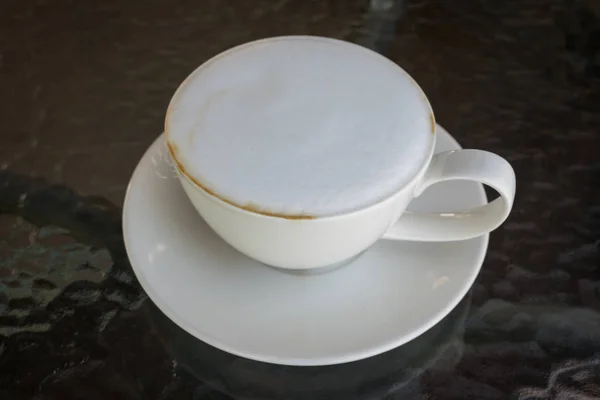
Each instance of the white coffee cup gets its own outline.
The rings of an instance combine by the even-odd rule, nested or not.
[[[435,124],[430,106],[423,93],[421,96],[411,94],[405,101],[418,102],[427,109],[430,120],[422,131],[411,132],[411,135],[431,135],[434,139],[429,141],[422,157],[424,161],[408,182],[389,196],[372,204],[347,212],[323,216],[288,215],[266,212],[237,204],[211,190],[191,174],[179,155],[181,143],[171,141],[169,117],[173,106],[173,99],[167,113],[166,130],[169,152],[183,188],[191,202],[210,227],[224,240],[243,254],[267,265],[288,269],[299,270],[323,267],[339,264],[359,254],[381,239],[435,242],[465,240],[485,234],[495,229],[504,222],[511,210],[515,194],[515,174],[509,163],[498,155],[483,150],[459,150],[433,154],[435,143]],[[470,180],[485,184],[496,190],[500,196],[495,200],[481,207],[460,212],[428,213],[405,212],[407,205],[430,185],[447,180]],[[295,36],[265,39],[242,45],[230,50],[226,54],[259,43],[287,40],[313,40],[339,43],[353,53],[358,46],[333,39]],[[404,71],[399,68],[398,78],[417,86]],[[179,92],[189,84],[189,77],[180,87],[173,98],[177,98]],[[193,74],[202,74],[202,66]],[[224,53],[212,59],[221,57]]]

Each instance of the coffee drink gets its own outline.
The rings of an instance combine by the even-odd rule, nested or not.
[[[228,203],[253,212],[294,219],[309,219],[348,213],[382,201],[407,185],[427,163],[433,149],[435,126],[428,102],[418,85],[396,64],[371,50],[343,41],[312,37],[284,37],[245,44],[224,52],[198,68],[180,87],[170,103],[166,123],[168,142],[176,162],[189,178],[208,192]]]

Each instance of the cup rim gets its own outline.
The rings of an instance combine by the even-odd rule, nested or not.
[[[164,128],[165,140],[169,154],[180,176],[184,176],[189,183],[223,205],[239,211],[246,212],[259,217],[298,221],[306,221],[329,220],[358,213],[386,202],[411,185],[419,178],[430,163],[435,146],[436,136],[436,123],[435,116],[430,103],[423,90],[410,74],[397,64],[386,57],[372,50],[354,43],[334,38],[308,35],[284,35],[265,38],[243,43],[221,52],[210,58],[193,70],[178,87],[171,98],[166,112]],[[199,180],[188,173],[184,165],[177,157],[177,146],[169,140],[169,119],[175,100],[188,82],[210,64],[229,54],[247,47],[266,42],[283,41],[286,40],[311,40],[355,46],[368,53],[378,56],[384,61],[391,63],[396,69],[416,87],[425,106],[428,110],[431,127],[430,133],[433,137],[429,146],[429,153],[420,167],[409,181],[386,196],[380,198],[368,205],[347,211],[325,215],[294,214],[276,213],[263,210],[256,207],[244,206],[230,200],[202,184]]]
[[[169,143],[165,141],[172,163],[177,172],[179,177],[185,179],[196,190],[204,194],[211,200],[216,202],[222,206],[234,211],[248,214],[258,218],[263,218],[273,220],[279,220],[299,222],[314,222],[321,221],[325,222],[352,216],[373,208],[377,207],[391,200],[408,187],[412,186],[417,179],[420,178],[429,165],[433,155],[434,146],[431,148],[427,161],[419,171],[408,183],[389,195],[369,205],[344,212],[328,215],[321,216],[303,215],[292,215],[272,213],[239,205],[220,196],[215,192],[205,187],[190,176],[173,154]]]

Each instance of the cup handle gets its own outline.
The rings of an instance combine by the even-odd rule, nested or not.
[[[405,211],[394,225],[382,236],[386,239],[431,242],[463,240],[473,238],[492,231],[504,222],[511,211],[514,199],[516,182],[514,170],[506,160],[495,154],[486,151],[469,149],[448,151],[435,154],[422,180],[417,186],[414,193],[415,197],[419,196],[426,188],[433,184],[449,180],[466,180],[475,181],[489,186],[496,190],[500,196],[490,203],[470,210],[454,212],[422,213]]]

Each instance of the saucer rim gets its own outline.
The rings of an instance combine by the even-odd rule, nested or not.
[[[132,206],[128,206],[133,183],[138,175],[142,173],[143,162],[159,141],[164,139],[164,131],[152,142],[139,160],[128,183],[123,204],[122,219],[122,226],[124,243],[129,262],[140,285],[151,301],[172,321],[192,336],[215,348],[240,357],[271,364],[293,366],[325,366],[352,362],[376,356],[408,343],[429,330],[436,325],[455,308],[466,295],[473,285],[481,269],[486,256],[489,244],[489,233],[471,240],[482,240],[478,247],[478,254],[473,255],[474,260],[471,274],[452,299],[427,322],[407,334],[402,335],[390,340],[371,346],[367,349],[353,351],[343,355],[339,355],[307,358],[284,358],[272,355],[256,354],[237,349],[212,336],[199,331],[193,324],[182,317],[155,291],[143,272],[143,263],[133,255],[132,240],[126,240],[131,236],[131,229],[128,223],[127,210]],[[461,145],[451,134],[438,124],[436,124],[437,135],[444,135],[456,149],[463,149]],[[479,200],[483,203],[488,201],[483,185],[478,183]]]

